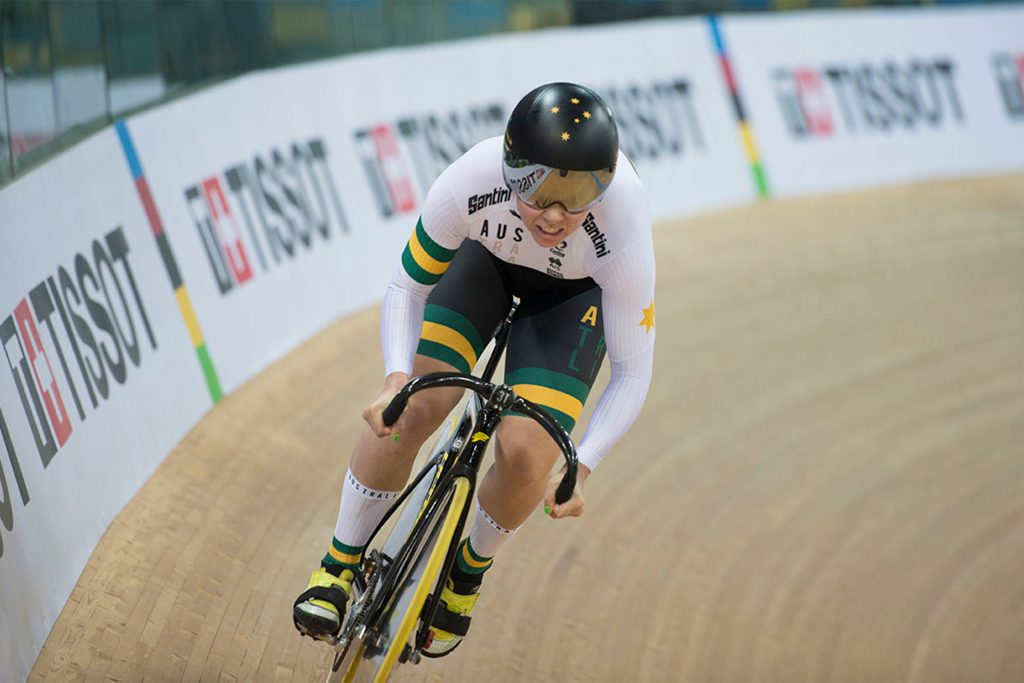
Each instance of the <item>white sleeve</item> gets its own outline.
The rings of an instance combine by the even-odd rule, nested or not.
[[[602,394],[578,449],[579,461],[593,471],[606,454],[631,426],[644,403],[651,379],[654,350],[654,298],[655,264],[652,240],[648,238],[631,247],[601,269],[593,278],[602,287],[602,305],[604,316],[604,331],[611,370],[610,382]]]
[[[462,218],[452,187],[450,167],[434,183],[427,195],[420,218],[403,252],[401,261],[387,286],[381,311],[381,339],[386,375],[398,371],[411,374],[423,322],[425,304],[430,292],[447,268],[457,249],[467,234],[466,223]]]

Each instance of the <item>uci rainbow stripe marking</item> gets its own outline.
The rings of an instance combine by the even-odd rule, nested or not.
[[[717,17],[712,15],[707,17],[709,25],[718,55],[720,64],[732,102],[734,111],[739,123],[741,140],[753,173],[759,196],[766,199],[770,195],[766,177],[761,162],[755,139],[746,117],[745,110],[734,77],[730,61],[720,29]]]
[[[170,246],[133,142],[124,120],[119,118],[114,125],[131,171],[134,182],[159,250],[187,330],[198,357],[213,403],[219,402],[223,396],[218,377],[209,354],[193,307],[184,284],[175,258]]]

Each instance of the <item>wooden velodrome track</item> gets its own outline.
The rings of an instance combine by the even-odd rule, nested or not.
[[[646,407],[629,436],[587,484],[588,513],[580,520],[555,522],[538,513],[503,553],[490,574],[470,638],[453,657],[399,670],[400,681],[1024,681],[1024,176],[1019,175],[762,204],[659,226],[656,377]],[[289,609],[330,538],[353,431],[360,428],[359,412],[381,383],[376,310],[368,310],[332,326],[223,402],[185,439],[105,534],[45,645],[30,680],[321,681],[327,652],[293,631]]]

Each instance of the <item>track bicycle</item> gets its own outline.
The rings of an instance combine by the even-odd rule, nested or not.
[[[440,438],[420,471],[414,477],[370,536],[362,565],[353,582],[353,595],[342,629],[329,640],[334,649],[327,683],[384,682],[398,663],[418,663],[431,636],[430,627],[440,603],[440,594],[454,563],[482,461],[491,437],[507,410],[536,420],[559,446],[567,469],[556,491],[555,502],[563,503],[570,499],[576,483],[577,455],[570,437],[556,421],[534,403],[516,395],[510,386],[490,382],[505,348],[517,306],[516,302],[494,332],[494,348],[481,376],[461,373],[432,373],[411,379],[382,413],[385,425],[395,424],[413,394],[423,390],[444,387],[458,387],[472,391],[464,411],[449,423],[448,434]],[[392,519],[395,523],[387,535],[381,531]],[[374,543],[377,535],[385,536],[378,548]]]

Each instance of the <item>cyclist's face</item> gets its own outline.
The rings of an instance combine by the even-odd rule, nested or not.
[[[570,213],[560,204],[554,204],[542,209],[534,208],[526,204],[517,197],[517,206],[524,223],[537,243],[543,247],[548,248],[557,246],[580,228],[589,211]]]

